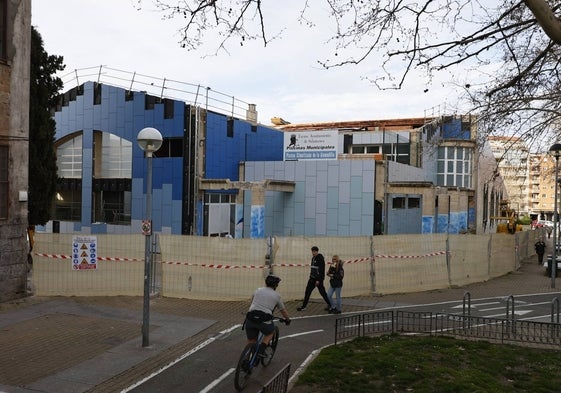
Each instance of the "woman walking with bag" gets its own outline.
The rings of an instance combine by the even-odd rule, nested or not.
[[[343,266],[343,262],[338,255],[333,255],[332,260],[332,265],[329,269],[327,275],[330,279],[330,287],[327,294],[331,304],[329,311],[329,313],[340,314],[342,310],[341,297],[341,291],[343,284],[344,271]],[[332,297],[334,292],[336,296],[336,307],[334,304]]]

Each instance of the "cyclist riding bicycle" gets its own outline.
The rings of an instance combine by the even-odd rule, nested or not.
[[[287,326],[291,321],[281,297],[281,295],[275,290],[282,279],[277,276],[271,274],[266,277],[265,282],[266,286],[257,289],[253,295],[251,304],[247,313],[244,323],[248,343],[256,343],[260,331],[265,335],[259,347],[259,352],[260,356],[265,357],[265,350],[274,334],[275,328],[273,320],[273,312],[278,308],[282,315]]]

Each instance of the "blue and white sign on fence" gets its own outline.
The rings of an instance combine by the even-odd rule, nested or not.
[[[283,157],[284,161],[320,160],[337,160],[338,130],[320,130],[318,131],[285,131],[284,138],[284,152]]]
[[[97,238],[94,236],[74,236],[72,242],[72,270],[88,270],[97,269]]]

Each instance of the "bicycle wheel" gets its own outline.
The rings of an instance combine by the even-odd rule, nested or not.
[[[267,347],[265,351],[266,357],[262,358],[261,362],[265,367],[269,365],[271,362],[277,347],[279,338],[279,330],[277,326],[275,326],[275,330],[268,347]]]
[[[234,382],[236,390],[239,391],[243,390],[247,384],[249,378],[251,374],[250,362],[254,352],[254,344],[247,344],[242,352],[237,365],[235,372],[235,377]]]

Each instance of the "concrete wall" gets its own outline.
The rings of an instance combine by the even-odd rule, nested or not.
[[[156,281],[162,295],[169,297],[217,300],[233,300],[248,299],[257,287],[263,285],[263,279],[271,270],[283,279],[278,289],[286,300],[302,299],[309,272],[312,245],[317,245],[328,264],[335,253],[345,262],[344,297],[372,294],[386,294],[424,291],[464,285],[488,280],[517,270],[522,260],[534,254],[535,230],[513,234],[473,235],[448,235],[444,234],[346,237],[279,237],[260,239],[239,239],[165,235],[160,236],[157,258]],[[96,270],[73,270],[70,256],[72,251],[72,234],[43,234],[36,235],[33,282],[37,296],[96,296],[123,295],[142,296],[144,264],[144,238],[140,235],[97,235],[98,265]],[[318,298],[317,290],[312,297]]]

